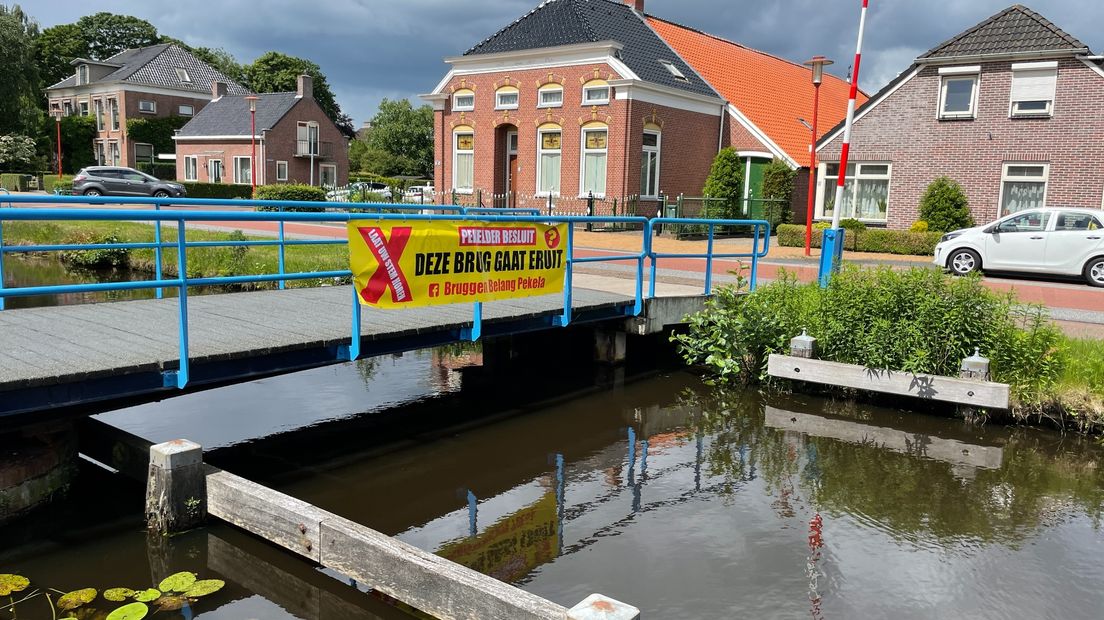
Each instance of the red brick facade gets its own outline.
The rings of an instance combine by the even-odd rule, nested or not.
[[[918,202],[930,181],[946,175],[962,185],[969,199],[971,211],[979,224],[998,218],[1003,164],[1010,162],[1033,162],[1050,164],[1046,191],[1046,205],[1101,208],[1104,195],[1104,116],[1100,112],[1100,101],[1104,100],[1104,76],[1075,58],[1060,59],[1052,118],[1010,118],[1012,61],[981,63],[976,118],[965,120],[937,120],[941,83],[938,66],[926,66],[857,120],[852,133],[851,160],[892,164],[886,225],[891,228],[907,228],[918,219]],[[842,133],[820,147],[819,160],[838,163]]]

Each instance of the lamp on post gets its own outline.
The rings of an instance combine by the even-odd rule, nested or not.
[[[812,223],[814,215],[814,194],[816,167],[816,156],[817,128],[819,101],[819,90],[822,82],[824,66],[833,64],[834,62],[822,56],[815,56],[803,64],[811,67],[812,81],[814,88],[813,114],[811,128],[811,137],[809,150],[810,156],[806,222],[805,251],[806,256],[811,256]]]
[[[62,158],[61,135],[61,119],[63,115],[63,112],[61,108],[57,108],[52,111],[56,124],[56,148],[57,170],[58,179],[62,179]]]
[[[251,187],[251,196],[255,198],[256,190],[256,136],[255,125],[256,103],[259,98],[255,95],[245,96],[245,100],[249,103],[249,107],[251,116],[251,133],[250,131],[251,145],[250,173]]]

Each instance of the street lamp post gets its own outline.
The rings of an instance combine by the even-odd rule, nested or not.
[[[61,119],[63,114],[62,110],[59,108],[52,112],[56,122],[56,143],[57,147],[56,152],[57,166],[57,173],[59,181],[62,177],[62,158],[61,135]]]
[[[255,198],[256,190],[256,136],[255,123],[256,103],[259,98],[255,95],[245,96],[245,100],[248,101],[251,115],[251,131],[250,135],[251,141],[251,163],[250,168],[251,190],[251,196]]]
[[[816,169],[816,151],[819,98],[819,90],[822,82],[824,66],[834,63],[823,56],[815,56],[804,64],[811,67],[814,96],[810,146],[809,150],[810,155],[806,226],[805,247],[805,256],[811,256],[812,223],[814,216],[814,188]]]

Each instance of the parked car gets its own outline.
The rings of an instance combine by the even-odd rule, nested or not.
[[[963,275],[979,270],[1081,276],[1092,286],[1104,287],[1104,210],[1083,208],[1045,208],[1018,212],[986,225],[951,232],[944,235],[935,250],[934,262],[954,274]]]
[[[432,185],[410,186],[405,192],[404,197],[405,202],[410,202],[424,204],[433,202],[434,195],[434,189]]]
[[[175,182],[165,181],[131,168],[123,167],[95,166],[81,169],[74,178],[72,191],[73,195],[98,196],[141,196],[164,197],[185,197],[187,192],[183,185]]]
[[[389,202],[392,198],[392,189],[384,183],[374,182],[354,182],[342,187],[329,191],[326,195],[327,201],[338,202],[375,202],[378,198]]]

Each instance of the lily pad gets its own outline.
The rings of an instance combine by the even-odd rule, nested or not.
[[[161,581],[158,587],[160,591],[165,593],[172,592],[182,592],[186,590],[196,582],[196,573],[186,572],[179,572],[168,577]]]
[[[146,617],[149,612],[149,608],[145,603],[139,602],[135,602],[120,607],[111,612],[107,617],[107,620],[140,620]]]
[[[187,597],[180,595],[167,595],[159,598],[152,603],[158,607],[158,611],[176,611],[181,609],[190,602]]]
[[[27,578],[19,575],[9,574],[0,574],[0,596],[7,596],[15,592],[19,592],[25,589],[29,586],[30,582]]]
[[[192,598],[196,598],[214,593],[223,588],[226,583],[222,580],[214,579],[198,580],[184,592],[184,596]]]
[[[114,602],[120,602],[125,600],[125,599],[134,597],[136,593],[134,590],[127,588],[112,588],[103,592],[103,596],[106,600]]]
[[[57,600],[57,608],[64,610],[72,610],[82,606],[91,602],[95,599],[98,593],[94,588],[86,588],[84,589],[76,590],[63,595]]]
[[[152,588],[141,592],[137,592],[134,597],[136,601],[145,603],[153,601],[161,596],[162,594],[160,590]]]

